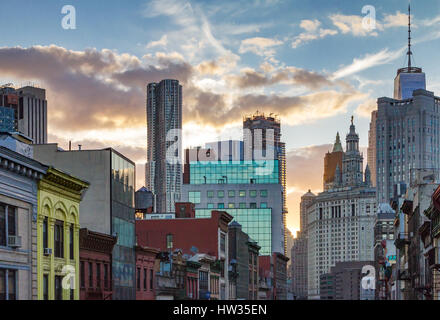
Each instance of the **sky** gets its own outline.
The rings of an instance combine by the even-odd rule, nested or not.
[[[300,0],[227,0],[217,1],[173,0],[68,0],[4,0],[0,12],[0,83],[13,83],[17,86],[33,84],[46,89],[49,110],[48,129],[50,142],[66,149],[70,140],[73,146],[81,144],[83,149],[113,147],[137,163],[137,188],[144,185],[144,164],[146,160],[146,84],[168,78],[178,79],[183,86],[183,147],[203,145],[210,141],[241,138],[242,117],[258,111],[279,114],[282,126],[282,138],[287,146],[288,227],[293,233],[299,229],[299,203],[301,195],[311,189],[314,193],[322,192],[323,157],[333,144],[337,130],[345,140],[352,114],[366,159],[370,113],[376,108],[377,97],[392,96],[394,79],[397,69],[406,65],[405,53],[407,40],[408,0]],[[440,92],[440,67],[437,54],[440,50],[440,2],[436,0],[412,0],[414,65],[422,67],[426,73],[428,91]],[[66,4],[75,7],[76,29],[64,29],[62,9]],[[375,12],[375,26],[364,16],[373,17],[371,7]]]

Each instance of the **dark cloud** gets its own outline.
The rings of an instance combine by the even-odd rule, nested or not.
[[[331,87],[339,84],[332,82],[334,81],[329,80],[327,76],[306,70],[292,67],[287,67],[282,70],[279,70],[272,73],[265,73],[256,71],[252,69],[246,69],[236,76],[231,76],[232,83],[240,88],[249,88],[267,86],[278,84],[285,84],[302,86],[311,89],[318,89],[326,86]]]
[[[37,46],[26,49],[18,47],[12,48],[0,48],[0,72],[5,76],[10,76],[20,79],[34,79],[40,81],[47,90],[47,96],[51,110],[49,124],[57,129],[74,130],[98,129],[140,125],[145,123],[145,88],[148,82],[160,80],[164,78],[175,78],[185,83],[191,75],[193,69],[186,63],[177,61],[163,55],[159,57],[157,66],[143,66],[138,58],[126,54],[118,55],[108,50],[98,51],[92,49],[81,52],[70,51],[60,47],[54,46],[44,47]]]
[[[228,123],[240,121],[244,114],[253,113],[257,110],[276,113],[288,120],[288,124],[296,117],[315,119],[333,115],[344,110],[350,102],[364,97],[345,83],[334,82],[341,90],[326,90],[300,96],[263,95],[249,94],[236,97],[231,104],[225,95],[203,90],[195,86],[191,80],[196,72],[213,72],[213,68],[219,67],[218,63],[211,61],[194,68],[179,55],[159,53],[154,57],[149,56],[145,58],[155,62],[146,63],[131,55],[115,53],[109,50],[88,49],[84,51],[72,51],[53,45],[48,47],[38,46],[27,48],[0,48],[0,73],[5,76],[19,79],[40,81],[42,86],[47,89],[50,111],[49,126],[50,130],[91,130],[140,126],[145,125],[145,106],[146,84],[166,78],[178,79],[184,86],[184,122],[193,121],[217,127],[221,127]],[[249,71],[244,77],[235,79],[242,82],[239,86],[261,86],[286,81],[311,88],[318,88],[333,84],[325,76],[290,66],[270,76]]]

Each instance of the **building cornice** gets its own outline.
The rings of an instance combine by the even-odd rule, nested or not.
[[[6,148],[0,146],[0,167],[6,170],[35,180],[39,180],[43,178],[44,174],[46,174],[48,167],[30,158],[28,158],[20,154]]]

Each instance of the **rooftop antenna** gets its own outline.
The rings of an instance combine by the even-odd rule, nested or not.
[[[408,10],[408,53],[407,51],[408,58],[408,71],[410,71],[411,67],[411,58],[412,54],[411,47],[411,12],[410,3],[409,1]]]

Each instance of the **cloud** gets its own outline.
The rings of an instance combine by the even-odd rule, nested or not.
[[[322,145],[308,146],[290,150],[287,154],[287,184],[289,192],[288,193],[287,199],[289,211],[288,218],[288,224],[299,230],[300,200],[301,196],[311,189],[315,194],[322,191],[323,185],[323,177],[324,157],[327,152],[332,149],[332,144],[324,144]]]
[[[167,47],[180,53],[184,56],[186,60],[194,64],[207,60],[214,60],[219,58],[228,59],[230,67],[234,67],[240,57],[224,46],[221,41],[214,36],[211,25],[202,9],[201,5],[196,4],[192,5],[189,1],[181,0],[152,0],[146,4],[143,11],[144,17],[151,19],[159,17],[167,17],[171,23],[179,27],[174,31],[169,31],[166,33],[167,39]]]
[[[145,87],[148,82],[158,81],[164,78],[176,78],[185,83],[191,77],[193,70],[191,66],[185,63],[163,55],[154,58],[155,64],[145,64],[136,57],[126,54],[117,54],[108,50],[98,51],[94,49],[88,49],[84,51],[72,51],[53,45],[48,47],[38,46],[27,48],[16,47],[12,48],[0,48],[0,73],[18,79],[34,79],[40,82],[47,90],[47,97],[52,111],[49,115],[49,126],[56,129],[69,130],[84,130],[92,128],[106,128],[126,126],[138,126],[144,124],[145,114]]]
[[[427,26],[429,27],[440,23],[440,15],[438,16],[437,16],[431,19],[426,19],[422,21],[421,22],[422,25]]]
[[[375,99],[368,99],[357,107],[355,111],[355,113],[359,116],[366,118],[371,118],[371,115],[372,111],[377,109],[377,100]]]
[[[334,14],[329,17],[333,24],[333,25],[337,27],[341,33],[346,34],[351,34],[355,36],[365,37],[366,36],[377,36],[379,31],[384,31],[385,29],[397,27],[406,27],[408,24],[408,15],[398,11],[394,14],[384,14],[382,21],[376,20],[375,23],[375,28],[365,28],[363,25],[363,21],[368,17],[362,16],[352,15]],[[417,27],[415,23],[413,27]]]
[[[384,49],[374,54],[367,54],[360,58],[355,58],[351,64],[347,66],[343,67],[336,71],[333,75],[333,79],[339,79],[359,72],[370,68],[376,66],[386,64],[393,61],[402,56],[403,53],[406,49],[406,47],[402,47],[401,49],[395,51],[391,51],[387,48]]]
[[[378,36],[376,29],[363,28],[363,21],[364,17],[355,15],[350,15],[334,14],[329,17],[334,25],[339,29],[341,33],[345,34],[350,33],[356,36],[369,36],[367,35]],[[378,22],[376,22],[376,28],[379,30],[383,30],[383,26]]]
[[[146,47],[149,48],[160,46],[161,46],[165,47],[168,43],[168,39],[166,34],[165,34],[157,41],[153,41],[149,43],[148,43]]]
[[[264,56],[272,56],[276,53],[274,47],[281,45],[283,42],[279,40],[275,39],[260,37],[253,37],[255,38],[250,38],[242,40],[239,50],[239,53],[243,54],[247,52],[251,52],[257,55]]]
[[[295,37],[292,43],[292,48],[296,48],[302,44],[312,41],[312,40],[321,39],[331,35],[335,35],[339,32],[336,30],[320,28],[321,22],[315,19],[316,20],[301,20],[300,27],[306,31],[302,33]]]
[[[402,13],[398,11],[394,14],[385,14],[383,20],[383,28],[400,27],[406,27],[408,24],[408,14]],[[416,27],[416,24],[412,23],[412,27]]]
[[[332,116],[346,111],[349,104],[359,100],[365,99],[366,95],[355,91],[351,92],[340,92],[332,90],[324,90],[326,91],[314,92],[309,94],[298,96],[282,96],[274,94],[267,95],[261,94],[249,94],[238,97],[234,102],[234,106],[224,114],[224,120],[231,123],[237,121],[237,118],[244,114],[250,114],[258,110],[262,112],[269,113],[273,112],[280,116],[285,124],[295,125],[320,119]]]
[[[243,69],[239,75],[230,76],[231,83],[240,88],[247,88],[269,86],[276,84],[282,84],[303,86],[312,89],[318,89],[327,86],[333,86],[334,84],[324,75],[303,69],[292,67],[285,67],[273,72],[259,72],[251,68]]]
[[[267,94],[233,94],[204,90],[196,86],[192,78],[200,72],[216,72],[223,61],[201,63],[196,69],[182,59],[181,55],[158,53],[154,56],[147,56],[142,60],[126,54],[119,54],[106,50],[99,51],[92,49],[81,51],[72,51],[56,46],[41,47],[37,46],[29,48],[0,48],[0,74],[18,79],[36,79],[46,88],[50,108],[49,121],[50,130],[68,132],[145,126],[145,87],[150,82],[156,82],[166,78],[179,79],[184,86],[184,123],[196,122],[221,128],[229,123],[236,123],[245,114],[252,113],[258,110],[278,113],[286,118],[287,123],[294,124],[330,116],[345,111],[349,103],[364,98],[363,94],[354,90],[347,85],[338,84],[340,90],[324,90],[298,96],[285,96],[275,93]],[[235,81],[241,81],[241,86],[266,86],[271,83],[282,82],[304,86],[311,89],[319,89],[337,82],[331,82],[323,75],[293,67],[286,67],[283,73],[279,71],[270,76],[250,73]]]

